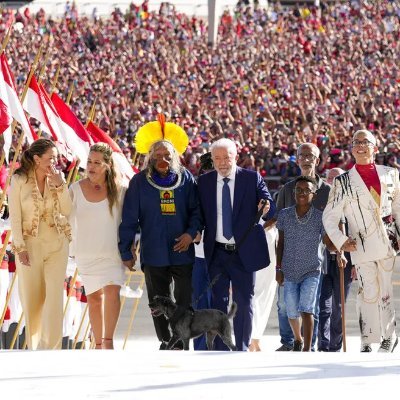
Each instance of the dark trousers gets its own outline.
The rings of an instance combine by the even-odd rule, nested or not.
[[[318,350],[323,351],[340,351],[342,344],[342,322],[341,307],[340,284],[340,275],[336,260],[336,255],[329,255],[327,266],[327,273],[322,275],[322,283],[320,301],[319,326],[318,339]],[[347,298],[351,284],[351,266],[349,262],[344,271],[344,280],[345,300]]]
[[[247,352],[251,336],[253,312],[252,307],[252,299],[254,294],[255,274],[245,270],[237,253],[228,252],[216,247],[209,267],[209,277],[212,282],[217,275],[220,275],[212,289],[212,307],[228,313],[229,296],[230,284],[232,284],[232,300],[237,303],[237,312],[233,322],[235,339],[237,350]],[[214,350],[229,350],[218,336],[214,343]]]
[[[192,279],[192,264],[185,265],[180,265],[161,267],[157,267],[145,265],[143,267],[148,295],[149,301],[151,301],[155,295],[170,297],[170,284],[174,281],[174,297],[177,304],[184,307],[188,307],[191,305]],[[158,339],[162,342],[169,342],[171,335],[168,320],[162,315],[158,317],[153,317],[153,322]]]
[[[196,257],[194,267],[193,266],[192,283],[193,290],[192,297],[192,304],[194,309],[207,309],[211,308],[211,290],[209,287],[209,281],[206,262],[204,258]],[[194,350],[207,350],[206,339],[205,335],[203,335],[193,340],[193,346]]]

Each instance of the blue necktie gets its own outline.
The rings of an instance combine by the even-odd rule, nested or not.
[[[231,202],[230,189],[228,183],[230,179],[228,178],[223,178],[224,183],[222,191],[222,213],[223,231],[223,235],[228,241],[233,237],[232,224],[232,206]]]

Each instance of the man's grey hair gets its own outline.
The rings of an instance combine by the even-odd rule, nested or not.
[[[166,140],[161,140],[154,143],[151,147],[145,159],[144,164],[144,168],[148,168],[154,170],[156,163],[156,161],[153,156],[156,151],[161,147],[165,147],[169,149],[171,153],[170,170],[171,172],[180,173],[185,169],[181,164],[178,152],[176,150],[170,142]]]
[[[300,144],[298,148],[297,149],[297,155],[299,155],[301,151],[302,147],[306,147],[311,148],[312,153],[318,158],[320,155],[320,149],[315,144],[307,142]]]
[[[212,156],[215,149],[223,148],[227,150],[229,154],[231,154],[235,156],[237,155],[237,148],[235,143],[231,140],[226,138],[223,138],[216,141],[211,145],[210,149]]]

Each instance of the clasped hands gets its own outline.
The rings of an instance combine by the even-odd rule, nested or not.
[[[188,250],[188,249],[190,245],[193,241],[192,237],[187,233],[185,233],[176,238],[175,240],[175,244],[173,248],[173,250],[178,252],[180,253]],[[124,266],[128,268],[131,272],[135,271],[134,265],[135,265],[137,257],[136,250],[136,248],[134,244],[132,244],[131,249],[132,259],[124,261],[123,262]]]

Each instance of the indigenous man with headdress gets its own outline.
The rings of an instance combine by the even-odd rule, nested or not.
[[[166,122],[163,116],[159,115],[158,120],[145,125],[136,133],[136,148],[139,153],[146,155],[145,169],[132,178],[125,197],[119,234],[120,239],[119,246],[121,257],[126,267],[132,270],[136,260],[135,249],[135,236],[139,226],[141,231],[140,261],[145,277],[149,300],[152,300],[155,295],[170,296],[170,284],[174,281],[174,296],[177,304],[187,308],[191,303],[191,291],[192,269],[194,261],[194,250],[193,241],[201,226],[197,188],[194,178],[180,163],[179,155],[185,151],[188,144],[188,136],[178,125]],[[153,317],[156,334],[161,343],[160,349],[164,349],[170,338],[169,324],[164,316]]]

